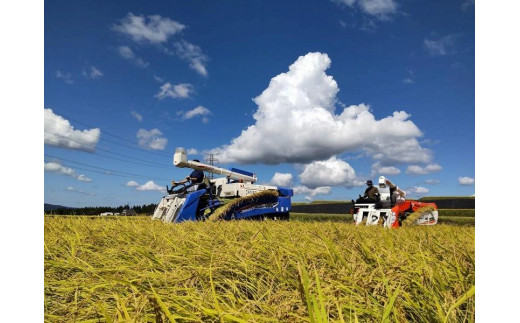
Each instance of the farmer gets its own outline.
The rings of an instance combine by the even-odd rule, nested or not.
[[[191,186],[193,186],[195,190],[205,188],[205,184],[203,184],[204,174],[204,172],[200,170],[195,169],[192,173],[183,180],[177,182],[173,180],[171,182],[173,187],[179,184],[183,184],[189,182],[191,182]],[[200,161],[196,159],[192,160],[200,163]]]
[[[374,203],[380,200],[380,194],[378,188],[373,186],[373,183],[371,179],[366,182],[367,186],[367,187],[364,193],[364,195],[359,197],[356,201],[356,203]]]

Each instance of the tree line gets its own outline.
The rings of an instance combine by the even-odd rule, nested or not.
[[[60,208],[53,210],[49,210],[45,211],[45,215],[98,215],[105,212],[122,213],[124,209],[129,210],[133,209],[136,215],[152,215],[154,211],[158,204],[138,205],[131,207],[127,204],[127,205],[115,207],[103,207],[97,206],[93,207],[73,208]]]

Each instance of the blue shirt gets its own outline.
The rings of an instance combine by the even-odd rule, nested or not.
[[[200,170],[195,170],[190,174],[190,178],[196,178],[196,180],[194,181],[191,182],[193,183],[202,183],[204,176],[204,172]]]

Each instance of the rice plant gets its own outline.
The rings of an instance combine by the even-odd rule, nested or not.
[[[226,221],[167,224],[147,218],[119,218],[45,217],[44,269],[45,320],[52,322],[313,322],[473,322],[475,318],[475,228],[440,225],[429,227],[412,226],[390,231],[379,227],[355,226],[349,223],[333,222]]]

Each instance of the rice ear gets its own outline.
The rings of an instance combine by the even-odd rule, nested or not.
[[[210,221],[216,221],[221,220],[232,213],[241,208],[257,204],[262,204],[272,202],[279,196],[277,191],[273,190],[265,190],[246,196],[237,198],[217,209],[208,219]]]
[[[424,214],[428,212],[436,210],[431,206],[425,206],[418,209],[414,212],[409,215],[402,223],[403,226],[411,226],[416,225],[417,220]]]

